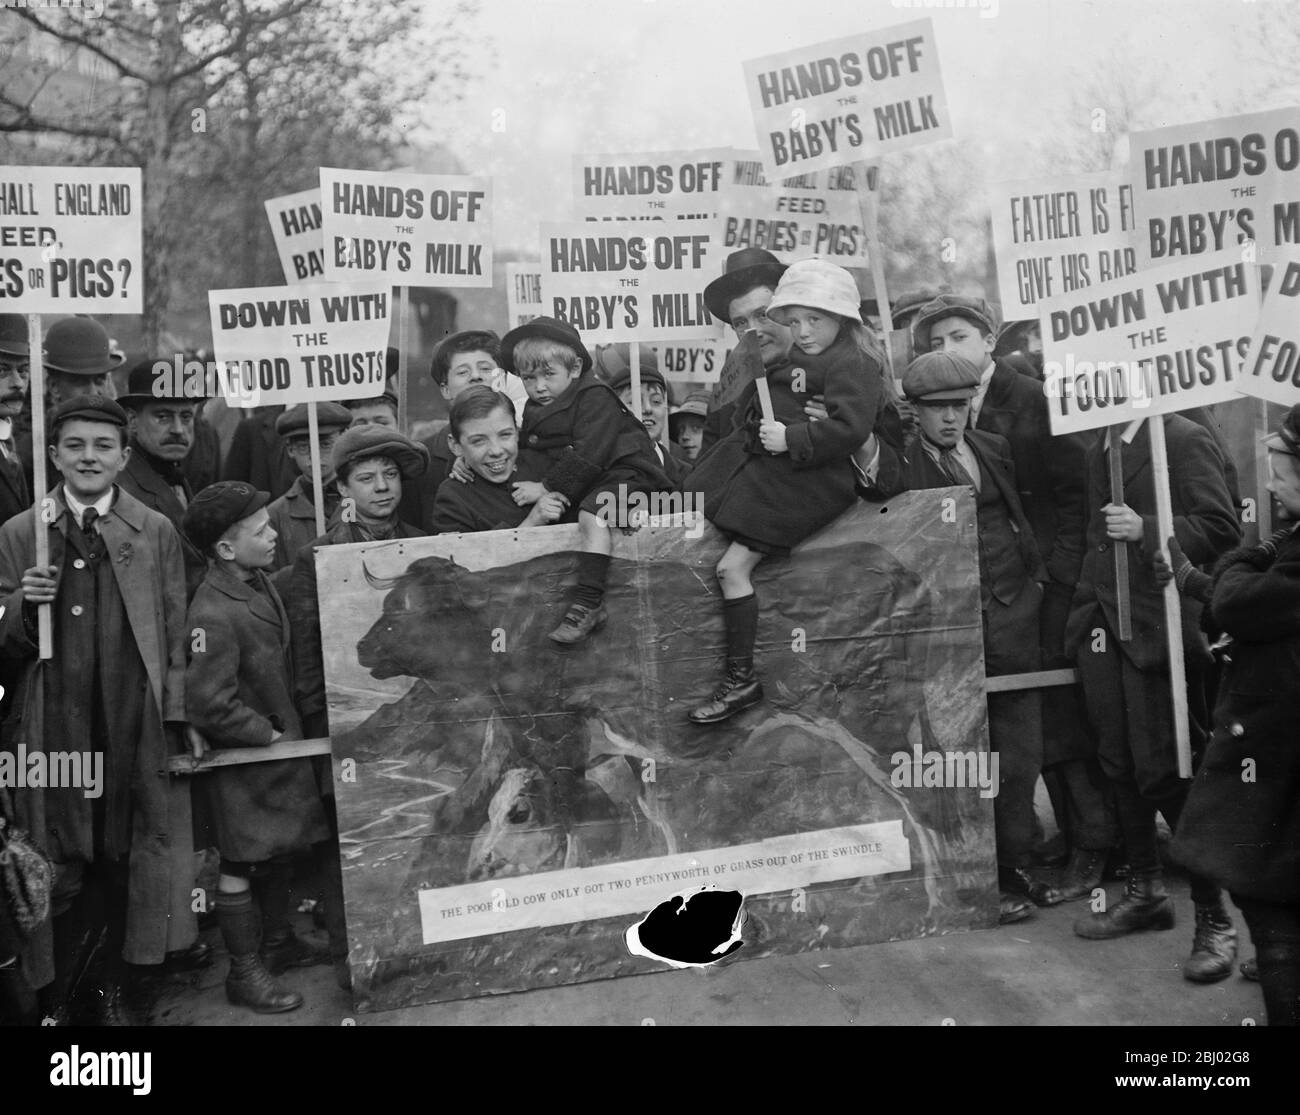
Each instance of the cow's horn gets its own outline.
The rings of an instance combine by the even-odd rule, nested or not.
[[[395,577],[387,578],[379,578],[374,576],[368,568],[363,560],[362,566],[363,574],[368,585],[373,588],[383,591],[387,591],[393,588],[397,582],[399,578]]]

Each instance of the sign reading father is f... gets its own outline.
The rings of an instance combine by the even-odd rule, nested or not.
[[[769,179],[778,180],[949,138],[952,133],[931,20],[918,21],[763,57],[743,63],[745,83],[753,110],[758,144]]]

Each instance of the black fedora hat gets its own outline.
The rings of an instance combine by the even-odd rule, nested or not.
[[[181,386],[173,372],[173,365],[165,361],[160,362],[146,358],[134,365],[128,373],[127,392],[117,397],[117,401],[121,406],[136,410],[151,402],[181,402],[196,406],[202,401],[200,397],[173,394],[173,386]],[[157,363],[162,363],[165,370],[160,376],[154,369]]]
[[[19,314],[0,314],[0,353],[12,356],[28,356],[30,352],[27,336],[27,324],[24,316]]]
[[[46,332],[43,363],[47,369],[71,375],[94,376],[103,375],[120,365],[125,359],[124,353],[112,352],[108,333],[99,322],[89,317],[74,316],[58,320]]]
[[[723,275],[708,284],[703,293],[705,304],[713,316],[730,325],[729,306],[731,301],[757,286],[769,286],[774,289],[787,268],[771,252],[756,248],[746,248],[732,253],[727,257]]]

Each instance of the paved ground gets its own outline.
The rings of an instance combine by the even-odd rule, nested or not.
[[[678,971],[372,1014],[356,1014],[327,966],[290,973],[283,979],[307,999],[301,1010],[269,1018],[227,1005],[224,995],[226,955],[222,951],[212,967],[187,981],[178,979],[165,989],[152,1014],[155,1025],[336,1026],[349,1019],[362,1026],[547,1024],[656,1025],[940,1025],[947,1019],[958,1025],[1187,1025],[1240,1026],[1247,1017],[1264,1024],[1259,987],[1235,975],[1215,985],[1195,986],[1182,979],[1179,966],[1191,947],[1192,909],[1185,880],[1176,875],[1168,880],[1177,904],[1179,925],[1170,932],[1148,932],[1108,942],[1085,941],[1072,934],[1072,922],[1088,910],[1083,901],[1038,911],[1031,920],[994,930],[752,961],[729,961],[719,969]],[[1237,917],[1243,956],[1253,955],[1242,921]],[[219,934],[210,929],[204,938],[219,946]],[[1110,883],[1110,898],[1117,898],[1122,884]],[[309,918],[300,916],[301,930],[309,934]]]

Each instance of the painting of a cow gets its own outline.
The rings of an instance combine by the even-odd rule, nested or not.
[[[982,673],[975,578],[961,586],[936,581],[922,551],[936,518],[919,492],[891,505],[887,521],[854,511],[783,562],[765,563],[759,642],[768,700],[726,723],[702,728],[685,719],[714,682],[724,638],[712,568],[721,541],[670,530],[643,533],[611,563],[606,626],[577,648],[559,648],[545,636],[576,572],[571,548],[520,548],[510,533],[408,541],[397,572],[373,570],[363,547],[335,547],[320,571],[351,606],[322,607],[327,678],[412,679],[408,690],[332,736],[335,759],[353,758],[358,779],[338,787],[355,986],[366,1009],[654,969],[622,948],[623,923],[588,922],[422,946],[414,899],[424,890],[716,848],[879,820],[901,820],[913,853],[906,877],[849,881],[813,889],[816,927],[789,919],[773,899],[750,898],[751,955],[944,931],[988,919],[992,815],[973,798],[959,802],[943,790],[899,790],[890,784],[890,756],[900,750],[944,745],[932,733],[931,705],[964,698],[966,745],[982,731],[971,689]]]

